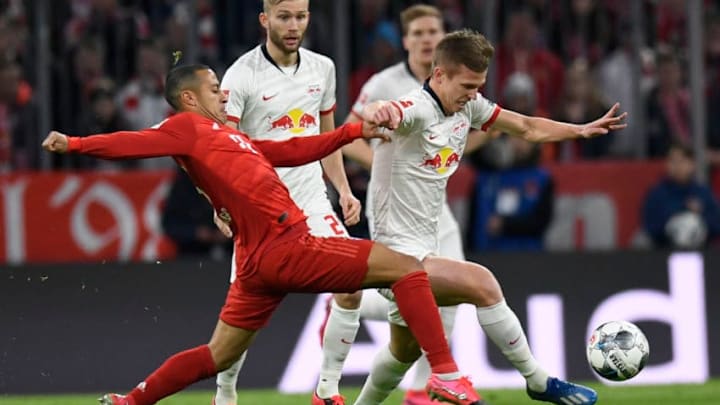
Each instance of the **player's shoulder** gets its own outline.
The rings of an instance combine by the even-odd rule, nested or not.
[[[153,125],[149,128],[174,132],[182,132],[189,127],[195,127],[200,121],[201,115],[191,112],[178,112]]]
[[[396,84],[396,80],[402,75],[402,72],[405,68],[403,62],[390,66],[374,74],[368,79],[366,83],[366,87],[374,87],[392,86]]]
[[[371,79],[374,78],[381,81],[391,80],[395,80],[400,78],[404,78],[410,75],[407,69],[408,69],[405,62],[399,62],[384,69],[372,76]]]
[[[318,66],[322,67],[326,69],[334,69],[335,65],[332,59],[327,56],[314,51],[310,50],[306,48],[300,47],[298,52],[300,53],[301,63],[307,63],[313,67]]]
[[[404,104],[405,108],[414,107],[419,108],[423,108],[427,109],[432,107],[433,100],[421,89],[415,89],[396,97],[396,101],[401,104]]]
[[[209,119],[197,113],[188,111],[184,111],[182,112],[178,112],[169,117],[165,120],[160,123],[159,126],[166,125],[186,125],[191,122],[194,125],[204,122]]]
[[[465,110],[471,113],[479,111],[482,115],[493,111],[498,107],[495,102],[491,100],[486,98],[482,93],[478,92],[473,100],[465,105]]]
[[[262,60],[262,54],[259,45],[238,57],[228,68],[225,73],[225,75],[251,74],[256,71],[257,71]]]

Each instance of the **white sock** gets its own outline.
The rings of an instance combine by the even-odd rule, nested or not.
[[[420,391],[425,391],[426,386],[431,374],[431,368],[424,354],[418,359],[414,377],[411,382],[410,387],[411,390]],[[440,307],[440,313],[446,337],[449,339],[453,329],[457,310],[457,306],[450,307]]]
[[[411,367],[412,363],[403,363],[396,359],[389,350],[389,346],[384,346],[375,356],[370,372],[363,386],[360,394],[356,400],[354,405],[374,405],[381,404],[399,384],[407,371]]]
[[[316,390],[317,395],[321,398],[330,398],[335,395],[339,395],[339,382],[341,377],[343,365],[354,341],[360,324],[359,321],[360,313],[359,309],[345,309],[341,307],[332,298],[331,303],[331,311],[325,329],[323,341],[323,359],[321,367],[320,376]]]
[[[516,369],[524,376],[531,391],[545,392],[548,375],[539,365],[530,350],[526,337],[519,320],[504,300],[494,305],[477,308],[477,318],[482,328],[487,335]]]
[[[244,363],[247,355],[247,351],[245,351],[238,360],[229,368],[217,374],[216,378],[217,390],[216,388],[215,403],[217,405],[236,405],[237,401],[236,385],[237,383],[239,371]]]
[[[361,318],[366,320],[387,321],[389,303],[388,299],[379,294],[376,289],[368,289],[363,291],[363,295],[360,307],[360,314]]]

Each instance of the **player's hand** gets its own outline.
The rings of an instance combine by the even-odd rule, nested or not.
[[[362,130],[363,138],[367,139],[378,138],[385,142],[390,142],[391,140],[389,135],[385,132],[385,128],[379,126],[371,122],[367,121],[363,121],[362,126]]]
[[[55,131],[51,131],[42,143],[42,147],[46,150],[51,152],[60,153],[65,153],[68,148],[68,137],[60,132]]]
[[[610,131],[622,129],[628,125],[624,122],[627,116],[627,111],[619,115],[616,115],[620,107],[619,103],[615,103],[604,116],[582,127],[580,133],[583,138],[589,138],[600,135],[606,134]]]
[[[228,238],[232,238],[233,237],[233,233],[228,223],[223,220],[218,216],[216,211],[213,211],[213,220],[216,226],[224,236]]]
[[[351,193],[344,193],[339,195],[339,203],[342,210],[345,225],[352,226],[356,224],[360,221],[361,205],[360,201]]]
[[[393,130],[397,128],[401,121],[402,117],[400,109],[390,101],[377,101],[366,106],[363,111],[363,119],[378,126]]]

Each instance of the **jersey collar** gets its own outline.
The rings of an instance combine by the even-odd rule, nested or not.
[[[413,72],[409,64],[409,60],[407,59],[405,59],[403,63],[406,70],[406,71],[410,77],[414,78],[418,83],[422,83],[424,81],[418,79]]]
[[[264,57],[274,66],[279,70],[284,73],[284,72],[272,57],[267,49],[266,44],[262,44],[261,46],[261,50],[263,54]],[[300,55],[300,51],[298,48],[298,55],[296,67],[293,73],[294,74],[296,74],[299,68],[301,60]]]
[[[435,92],[432,89],[429,84],[429,79],[426,79],[423,85],[423,90],[427,92],[433,99],[436,103],[438,107],[445,116],[449,116],[445,110],[439,98]]]

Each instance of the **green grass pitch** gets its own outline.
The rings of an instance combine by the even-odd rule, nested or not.
[[[589,384],[597,389],[600,397],[598,404],[603,405],[716,405],[720,404],[720,380],[714,379],[705,384],[699,385],[635,386],[618,386],[608,387],[595,383]],[[98,395],[63,395],[17,396],[0,395],[0,405],[69,405],[94,404]],[[310,403],[310,395],[284,395],[272,390],[257,390],[251,391],[243,390],[239,396],[239,404],[257,405],[306,405]],[[539,404],[528,398],[522,390],[481,390],[486,400],[493,405],[508,405]],[[209,405],[213,393],[205,391],[190,391],[181,393],[159,402],[159,405]],[[395,392],[385,404],[400,405],[402,398],[402,392]],[[349,398],[348,405],[357,396],[359,389],[345,389],[344,394]]]

